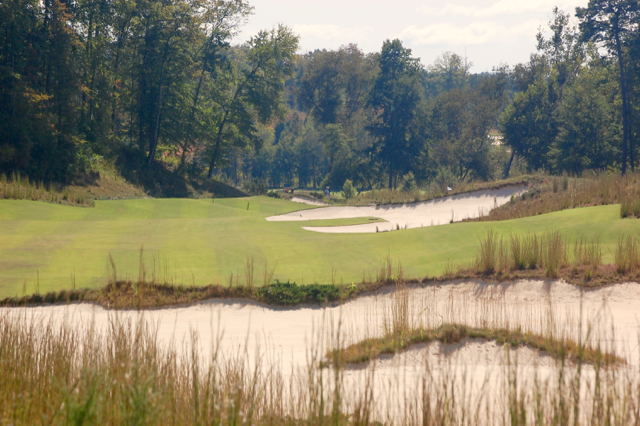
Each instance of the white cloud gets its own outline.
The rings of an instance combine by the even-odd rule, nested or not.
[[[479,7],[476,5],[454,4],[449,3],[439,8],[426,6],[419,9],[426,16],[460,16],[480,18],[491,18],[508,15],[518,15],[532,13],[542,13],[549,12],[556,6],[568,12],[572,12],[578,3],[576,0],[567,0],[563,1],[551,0],[499,0],[499,1],[487,7]]]
[[[515,26],[509,27],[495,21],[474,22],[467,25],[460,26],[453,23],[443,22],[430,25],[423,27],[411,26],[402,31],[400,37],[414,45],[446,45],[450,46],[479,45],[493,43],[508,44],[521,37],[533,37],[540,23],[534,19],[528,21],[519,23]]]
[[[316,24],[297,24],[293,26],[293,31],[301,36],[303,41],[307,38],[311,38],[333,44],[337,43],[344,44],[353,41],[363,40],[367,38],[372,28],[364,27],[347,28],[331,24],[324,24],[320,25]]]
[[[237,40],[242,41],[263,28],[270,28],[280,23],[288,24],[300,37],[300,52],[318,49],[337,49],[342,45],[354,42],[366,52],[378,52],[384,39],[400,38],[416,57],[421,57],[426,64],[444,51],[449,50],[462,54],[466,49],[470,60],[475,63],[474,71],[489,70],[495,65],[505,63],[513,64],[527,60],[536,47],[535,35],[540,27],[545,28],[552,17],[552,10],[557,5],[561,10],[573,14],[576,6],[586,6],[590,0],[398,0],[391,3],[386,0],[336,0],[292,2],[288,0],[249,0],[256,7],[255,12]]]

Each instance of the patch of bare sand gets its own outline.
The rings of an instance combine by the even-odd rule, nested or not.
[[[374,206],[342,206],[326,207],[290,213],[282,215],[268,217],[267,221],[301,221],[343,219],[363,217],[375,217],[383,219],[387,223],[376,223],[346,226],[326,227],[304,227],[305,230],[324,233],[370,233],[392,231],[398,229],[408,229],[447,224],[470,218],[475,218],[482,214],[486,214],[494,208],[505,204],[510,201],[512,196],[517,196],[526,191],[526,187],[510,187],[496,190],[485,190],[472,192],[414,204]]]

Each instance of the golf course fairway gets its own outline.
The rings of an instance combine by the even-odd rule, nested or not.
[[[246,259],[253,257],[255,266],[255,284],[262,285],[264,266],[275,267],[274,279],[294,281],[299,284],[360,282],[363,278],[375,278],[381,262],[387,255],[402,263],[405,277],[416,278],[440,274],[449,262],[468,263],[475,257],[480,237],[490,229],[506,237],[511,233],[541,233],[559,229],[570,242],[579,237],[599,236],[603,251],[603,262],[610,263],[619,238],[624,235],[635,235],[640,229],[640,220],[620,218],[620,205],[581,208],[521,219],[499,222],[468,222],[374,234],[327,234],[305,231],[302,226],[323,226],[368,223],[369,218],[311,222],[268,222],[264,218],[312,207],[264,196],[238,199],[150,199],[98,201],[93,209],[28,201],[0,200],[0,298],[77,288],[92,288],[104,285],[115,272],[117,279],[137,279],[143,271],[147,280],[186,285],[228,284],[231,273],[244,283]]]

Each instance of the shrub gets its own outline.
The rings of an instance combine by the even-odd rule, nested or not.
[[[337,301],[341,299],[341,288],[333,285],[325,285],[315,284],[299,286],[295,283],[287,281],[286,283],[276,280],[275,283],[259,289],[258,292],[259,297],[267,303],[271,304],[289,306],[296,305],[302,303],[322,303],[326,302]]]
[[[266,195],[269,197],[276,198],[280,198],[278,191],[274,190],[269,190]]]
[[[417,185],[415,177],[413,173],[414,172],[410,172],[403,176],[401,189],[405,192],[415,191],[417,189]]]
[[[353,183],[350,179],[347,179],[344,184],[342,193],[343,191],[344,198],[348,200],[355,197],[357,193],[356,189],[354,188]]]
[[[250,180],[243,183],[243,189],[248,193],[252,195],[263,195],[268,193],[268,187],[266,181],[263,179],[254,178]]]

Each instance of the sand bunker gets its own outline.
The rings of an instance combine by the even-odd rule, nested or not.
[[[213,300],[193,306],[142,311],[110,311],[87,304],[25,308],[0,308],[0,315],[17,315],[69,324],[73,328],[82,329],[94,324],[97,332],[107,332],[111,323],[118,320],[145,321],[155,330],[160,344],[173,344],[187,348],[194,343],[192,331],[198,333],[196,343],[205,360],[209,357],[218,341],[220,353],[227,357],[244,356],[251,365],[277,369],[287,376],[305,373],[311,359],[322,358],[339,337],[343,346],[383,334],[399,297],[406,295],[409,323],[433,329],[443,323],[457,323],[476,327],[507,328],[544,333],[552,329],[555,335],[576,338],[581,333],[586,338],[589,329],[589,343],[614,352],[627,360],[630,368],[638,368],[640,352],[638,347],[640,284],[625,284],[584,291],[563,282],[523,281],[513,284],[490,284],[479,282],[457,282],[409,289],[407,293],[388,291],[355,299],[340,306],[321,308],[313,306],[284,309],[231,300]],[[394,402],[404,389],[419,389],[423,382],[435,388],[455,382],[457,386],[465,386],[469,395],[502,395],[506,364],[515,365],[520,370],[519,386],[530,386],[535,378],[552,384],[559,368],[556,360],[531,348],[511,348],[482,340],[467,340],[454,344],[434,343],[414,346],[394,356],[383,356],[374,362],[352,365],[344,372],[345,393],[361,391],[371,377],[377,401],[382,401],[379,410],[396,410],[402,415],[403,407]],[[591,366],[582,366],[585,383],[595,375]]]
[[[324,233],[371,233],[407,229],[446,224],[470,218],[475,218],[482,214],[486,214],[493,209],[510,201],[511,197],[520,195],[526,191],[526,187],[510,187],[496,190],[486,190],[457,195],[420,203],[397,205],[373,206],[346,206],[326,207],[289,213],[284,215],[268,217],[267,221],[303,221],[375,217],[383,219],[385,223],[375,223],[358,225],[327,227],[304,227],[305,230]]]
[[[331,329],[335,331],[340,323],[342,342],[347,345],[369,337],[380,336],[389,317],[396,295],[392,292],[361,297],[339,306],[323,309],[312,305],[295,308],[276,308],[237,301],[214,300],[192,306],[151,310],[139,313],[135,311],[117,311],[119,318],[144,319],[157,326],[158,337],[163,342],[189,342],[191,330],[200,334],[199,342],[205,352],[211,348],[218,330],[224,333],[221,350],[231,352],[249,345],[249,353],[254,353],[258,347],[264,351],[275,350],[288,367],[306,365],[307,350],[319,342],[324,346]],[[523,281],[515,284],[488,284],[472,282],[447,284],[409,289],[410,323],[427,327],[436,327],[443,323],[457,323],[480,327],[515,327],[545,333],[548,327],[557,327],[561,334],[572,335],[578,334],[580,319],[580,292],[578,288],[562,282]],[[638,334],[640,322],[637,307],[640,303],[640,284],[624,284],[585,292],[582,299],[583,323],[590,321],[592,325],[591,338],[594,342],[603,336],[609,338],[606,343],[619,354],[629,356],[629,362],[638,364]],[[94,322],[98,329],[107,326],[116,313],[92,305],[75,304],[66,306],[22,308],[0,308],[0,314],[25,314],[29,316],[64,318],[71,325],[81,327]],[[609,339],[612,334],[615,329],[615,340]],[[551,316],[554,324],[548,323]]]
[[[316,365],[339,338],[343,346],[363,339],[382,335],[399,300],[406,295],[409,324],[433,328],[445,323],[457,323],[477,327],[518,329],[543,333],[553,330],[554,336],[576,338],[580,334],[593,346],[597,345],[626,359],[628,365],[616,367],[617,375],[637,377],[640,355],[638,347],[640,284],[625,284],[581,292],[579,288],[561,282],[523,281],[513,284],[490,284],[479,282],[456,282],[424,287],[410,288],[407,293],[388,291],[362,297],[339,306],[324,308],[308,306],[291,309],[275,308],[231,300],[214,300],[192,306],[144,311],[110,311],[86,304],[25,308],[0,308],[0,316],[9,315],[68,324],[72,328],[83,330],[93,326],[98,333],[107,333],[114,322],[130,320],[134,327],[141,321],[151,325],[160,345],[176,345],[187,358],[194,343],[205,361],[209,359],[218,344],[221,359],[246,359],[248,369],[258,368],[263,374],[278,371],[288,392],[298,392],[295,387],[309,377],[309,365]],[[517,386],[521,389],[551,389],[558,384],[558,377],[569,377],[577,372],[575,364],[569,363],[562,369],[559,362],[549,355],[527,347],[514,348],[479,339],[467,339],[454,344],[435,343],[416,345],[396,355],[385,355],[370,363],[350,365],[342,373],[344,395],[356,399],[370,388],[376,401],[374,409],[376,418],[396,419],[397,424],[408,423],[402,420],[425,385],[427,394],[441,395],[444,388],[469,401],[467,407],[475,406],[475,401],[483,401],[482,408],[502,407],[509,388],[508,377],[515,368],[518,372]],[[596,373],[592,365],[583,365],[581,371],[582,392],[593,386]],[[334,370],[314,370],[326,383],[331,383]]]
[[[315,199],[303,196],[294,196],[290,201],[307,205],[316,206],[328,206],[328,204],[327,204]]]

